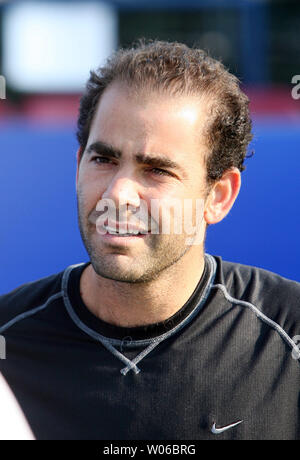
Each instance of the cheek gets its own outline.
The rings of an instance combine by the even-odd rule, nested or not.
[[[79,175],[77,183],[77,194],[84,206],[96,206],[96,204],[101,198],[105,190],[105,185],[103,180],[99,180],[99,178],[95,178],[92,174],[83,173]]]
[[[77,191],[78,212],[81,217],[81,219],[87,219],[88,217],[95,208],[96,205],[95,200],[90,194],[86,188],[87,187],[83,187],[79,184]]]

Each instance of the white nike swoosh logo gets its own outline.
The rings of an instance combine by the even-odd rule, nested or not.
[[[216,423],[213,423],[213,425],[211,429],[211,432],[214,434],[219,434],[225,431],[234,427],[243,422],[243,420],[241,420],[239,421],[223,427],[218,428],[216,427]]]

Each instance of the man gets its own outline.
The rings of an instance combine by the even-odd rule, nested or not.
[[[6,339],[6,360],[1,360],[1,370],[17,399],[37,439],[121,439],[125,440],[268,439],[295,439],[299,437],[299,373],[298,350],[293,339],[300,329],[300,285],[260,269],[227,262],[204,253],[204,240],[207,225],[219,222],[228,214],[240,190],[240,176],[251,135],[248,100],[239,87],[238,80],[219,63],[201,51],[176,43],[154,42],[118,52],[99,70],[91,75],[81,102],[78,124],[77,183],[79,227],[90,261],[76,266],[70,266],[63,272],[20,287],[0,299],[0,332]]]

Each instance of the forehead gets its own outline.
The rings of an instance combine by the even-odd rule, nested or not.
[[[158,150],[162,153],[171,155],[180,154],[184,157],[196,151],[199,159],[199,153],[205,150],[204,128],[207,120],[206,105],[203,101],[192,96],[172,96],[168,94],[162,94],[155,92],[135,92],[127,86],[119,84],[113,84],[105,90],[97,106],[91,126],[88,144],[100,140],[108,143],[121,151],[134,150],[144,151],[149,150]]]

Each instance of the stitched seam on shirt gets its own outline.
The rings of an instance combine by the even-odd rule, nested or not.
[[[245,305],[247,307],[253,312],[254,312],[256,316],[271,327],[273,327],[277,332],[289,345],[289,346],[299,354],[299,349],[295,342],[291,338],[281,326],[263,313],[260,309],[253,304],[249,302],[237,299],[232,297],[228,292],[226,288],[223,284],[216,284],[211,287],[220,289],[223,293],[226,299],[235,304]]]
[[[204,304],[210,292],[215,277],[216,269],[216,263],[214,258],[207,253],[206,256],[210,265],[211,274],[202,295],[193,311],[179,324],[169,331],[159,336],[150,339],[142,340],[135,340],[128,343],[129,347],[141,346],[143,345],[147,346],[153,343],[158,342],[158,343],[176,333],[190,322],[199,311],[201,306]],[[62,278],[62,290],[66,308],[68,312],[75,324],[88,334],[97,340],[103,340],[116,346],[120,346],[124,343],[122,340],[105,337],[91,329],[83,323],[74,310],[71,303],[68,295],[67,288],[70,272],[77,266],[82,264],[69,266],[65,271]]]
[[[162,339],[158,342],[152,343],[145,349],[135,357],[132,361],[133,364],[136,365],[138,363],[150,353],[163,339]],[[126,375],[131,368],[128,364],[127,366],[119,371],[124,375]]]
[[[105,337],[98,333],[97,333],[84,324],[74,311],[68,295],[68,282],[71,271],[76,267],[84,264],[80,264],[69,266],[65,271],[62,278],[62,288],[64,305],[74,323],[83,331],[104,345],[106,349],[110,351],[115,356],[125,363],[126,367],[121,370],[122,375],[126,375],[129,370],[133,369],[137,374],[141,370],[135,365],[139,362],[146,356],[161,342],[176,333],[190,322],[199,311],[201,307],[205,302],[209,294],[215,278],[216,270],[216,262],[214,258],[208,254],[206,255],[211,271],[207,284],[197,305],[189,315],[179,324],[176,327],[162,335],[148,340],[134,341],[130,342],[130,346],[141,345],[139,346],[146,345],[146,348],[131,361],[114,347],[120,345],[122,341]]]
[[[70,317],[79,329],[80,329],[88,335],[93,338],[98,342],[99,342],[109,351],[116,357],[120,360],[136,373],[140,372],[139,368],[130,360],[116,349],[113,345],[113,340],[110,340],[103,336],[102,336],[91,329],[82,322],[73,309],[68,295],[68,284],[69,276],[73,268],[79,265],[72,265],[67,268],[64,273],[62,279],[62,285],[63,301],[67,311]]]
[[[215,278],[216,268],[216,264],[215,259],[211,256],[207,254],[208,263],[211,265],[211,273],[209,279],[200,299],[197,305],[191,313],[185,319],[185,320],[176,327],[170,331],[158,337],[154,338],[147,348],[144,350],[131,361],[136,364],[142,360],[146,356],[160,343],[168,338],[188,324],[199,311],[201,307],[205,302],[210,292],[213,283]],[[128,366],[121,370],[124,376],[130,369]]]
[[[46,308],[52,301],[58,299],[56,298],[62,297],[63,293],[60,291],[59,293],[55,294],[48,298],[48,300],[43,304],[28,311],[22,313],[18,315],[0,327],[0,333],[1,333],[5,331],[10,327],[22,320],[33,315]]]

